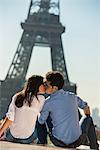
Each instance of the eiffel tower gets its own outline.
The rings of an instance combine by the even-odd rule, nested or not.
[[[27,72],[29,65],[32,53],[34,46],[46,46],[50,47],[51,53],[52,70],[54,70],[62,72],[64,76],[65,82],[64,89],[76,93],[76,84],[71,83],[69,80],[68,74],[65,61],[63,47],[61,34],[65,32],[65,27],[61,24],[60,19],[60,4],[59,0],[31,0],[27,16],[27,19],[22,24],[21,22],[21,26],[23,30],[22,36],[19,43],[13,59],[8,71],[8,72],[4,81],[0,81],[0,105],[1,117],[6,113],[7,109],[8,106],[11,100],[12,95],[17,91],[21,90],[25,81]]]

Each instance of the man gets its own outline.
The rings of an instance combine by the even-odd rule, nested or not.
[[[46,75],[46,83],[45,81],[46,92],[47,94],[51,94],[46,101],[42,110],[41,114],[39,118],[39,123],[42,124],[46,123],[47,121],[47,125],[49,129],[49,132],[50,138],[53,144],[60,147],[65,147],[74,148],[79,146],[85,142],[86,138],[86,136],[88,137],[90,144],[90,148],[98,150],[99,148],[96,137],[95,130],[92,119],[90,116],[90,110],[88,104],[79,97],[77,96],[73,93],[67,91],[67,92],[62,89],[64,84],[64,80],[63,76],[60,72],[54,71],[52,72],[48,72]],[[84,120],[82,124],[80,126],[79,124],[78,107],[84,110],[84,114],[87,116]],[[41,127],[42,135],[40,139],[44,136],[43,133],[45,133],[45,128],[44,125],[42,129]]]

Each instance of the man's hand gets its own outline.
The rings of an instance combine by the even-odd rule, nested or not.
[[[89,106],[87,106],[83,109],[84,111],[84,113],[87,117],[87,115],[91,115]]]

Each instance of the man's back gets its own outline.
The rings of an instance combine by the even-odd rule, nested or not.
[[[66,91],[62,90],[63,89],[59,90],[50,96],[50,97],[46,102],[43,109],[43,112],[47,110],[49,112],[52,119],[53,126],[53,130],[52,132],[55,137],[60,140],[67,144],[71,143],[76,140],[78,139],[81,134],[81,130],[79,126],[78,108],[77,100],[76,102],[75,99],[74,94],[73,94],[69,92],[64,92]],[[46,115],[42,114],[44,115],[41,114],[41,116],[39,120],[39,122],[45,119]],[[44,116],[44,119],[43,118]]]

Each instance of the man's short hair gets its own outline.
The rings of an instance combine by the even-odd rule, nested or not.
[[[61,73],[57,71],[50,71],[52,72],[48,72],[46,75],[46,80],[51,83],[49,84],[52,86],[57,86],[59,91],[60,88],[61,90],[64,84],[64,78],[62,74],[63,73]]]

